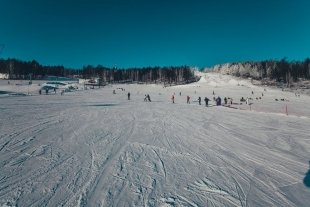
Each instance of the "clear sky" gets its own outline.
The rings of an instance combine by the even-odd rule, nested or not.
[[[80,68],[86,64],[125,68],[130,67],[184,65],[203,67],[221,63],[251,60],[279,59],[286,57],[291,60],[302,60],[310,55],[310,0],[304,0],[142,0],[0,0],[0,43],[5,45],[0,57],[5,58],[11,57],[26,60],[34,59],[43,64],[52,65],[63,65],[67,67]]]

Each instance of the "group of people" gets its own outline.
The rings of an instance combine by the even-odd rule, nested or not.
[[[222,104],[222,100],[220,96],[217,97],[213,96],[213,100],[217,106],[221,106]],[[228,97],[224,97],[224,104],[227,105],[228,103],[233,104],[233,99]],[[250,105],[250,99],[252,99],[247,97],[245,100],[243,96],[240,100],[240,102],[244,102],[248,105]],[[149,94],[145,94],[144,101],[147,102],[151,102],[151,99]],[[206,97],[204,98],[205,106],[208,107],[209,105],[209,103],[210,99]],[[191,97],[187,95],[186,98],[187,105],[188,103],[189,105],[191,101]],[[175,99],[176,99],[175,93],[174,93],[171,98],[173,104],[175,103]],[[199,95],[198,100],[199,105],[201,105],[202,99]],[[130,92],[127,93],[128,100],[130,100]],[[215,95],[215,93],[213,90],[212,94]],[[113,94],[115,94],[115,90],[113,90]],[[180,97],[181,96],[181,92],[179,92]],[[253,90],[251,93],[252,94],[254,94]]]
[[[47,95],[49,93],[49,89],[47,88],[45,88],[45,94]],[[43,94],[42,93],[42,89],[39,90],[39,95]],[[56,90],[58,89],[54,88],[53,89],[53,90],[56,95]],[[64,94],[64,90],[62,90],[61,93],[62,96]]]
[[[205,105],[208,106],[208,102],[210,101],[210,98],[209,100],[206,96],[204,100],[205,101]],[[173,94],[171,98],[173,104],[174,102],[175,104],[175,94]],[[187,96],[186,99],[187,100],[187,104],[190,104],[190,96]],[[200,106],[201,104],[201,99],[202,101],[201,97],[198,97],[198,102]],[[180,93],[181,95],[181,92]]]
[[[151,99],[149,94],[145,94],[145,96],[144,101],[147,102],[147,101],[151,102]],[[130,92],[128,92],[127,95],[128,100],[130,100],[130,96],[131,96]],[[113,92],[114,94],[114,91]]]

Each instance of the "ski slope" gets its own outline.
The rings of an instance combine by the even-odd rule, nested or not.
[[[199,82],[188,85],[163,88],[159,85],[115,85],[93,90],[83,90],[64,94],[37,95],[37,86],[8,86],[7,82],[0,82],[0,90],[14,90],[20,92],[31,92],[32,96],[0,97],[0,206],[172,206],[310,206],[310,188],[305,185],[303,181],[309,169],[310,151],[310,96],[295,97],[295,94],[272,89],[253,86],[249,81],[236,79],[232,77],[209,73],[201,74],[203,78]],[[231,107],[215,106],[213,101],[209,101],[210,107],[198,105],[197,96],[213,98],[213,90],[216,97],[232,97],[234,103]],[[240,97],[252,97],[251,105],[239,104]],[[143,102],[144,94],[150,94],[152,102]],[[186,95],[191,96],[191,104],[186,104]],[[174,93],[176,103],[172,104],[171,97]],[[131,92],[131,100],[127,100],[127,92]],[[287,101],[274,101],[282,98]]]

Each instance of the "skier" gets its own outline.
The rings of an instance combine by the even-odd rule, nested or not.
[[[150,103],[151,101],[150,96],[151,95],[147,94],[147,98]]]
[[[40,88],[39,92],[40,96],[42,92]]]
[[[190,98],[191,97],[187,96],[187,104],[190,104]]]
[[[201,97],[198,97],[198,100],[200,106],[201,104]]]
[[[144,102],[145,101],[146,103],[147,99],[147,95],[145,94]]]
[[[213,90],[213,95],[215,95],[214,91]]]
[[[205,102],[207,108],[208,106],[208,104],[209,100],[206,96],[204,100]]]
[[[226,106],[227,103],[227,98],[225,96],[224,100]]]
[[[181,92],[179,94],[181,97]]]
[[[128,92],[128,100],[130,100],[130,92]]]
[[[172,102],[175,103],[174,101],[175,99],[174,95],[172,95]]]
[[[46,96],[48,93],[48,89],[46,89]]]
[[[217,106],[220,106],[221,104],[221,99],[218,95],[218,99],[217,97],[216,102]]]
[[[248,106],[249,104],[249,98],[247,96],[246,103]]]

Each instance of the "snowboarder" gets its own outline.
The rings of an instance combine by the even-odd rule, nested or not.
[[[130,100],[130,92],[128,92],[127,96],[128,94],[128,100]]]
[[[201,97],[198,97],[198,100],[200,106],[201,104]]]
[[[205,102],[207,108],[208,106],[208,104],[209,100],[206,96],[204,100]]]
[[[190,104],[190,98],[191,97],[187,96],[187,104]]]
[[[172,95],[172,103],[176,103],[174,102],[175,98],[174,95]]]
[[[151,95],[147,94],[147,98],[150,103],[151,101],[150,96]]]

